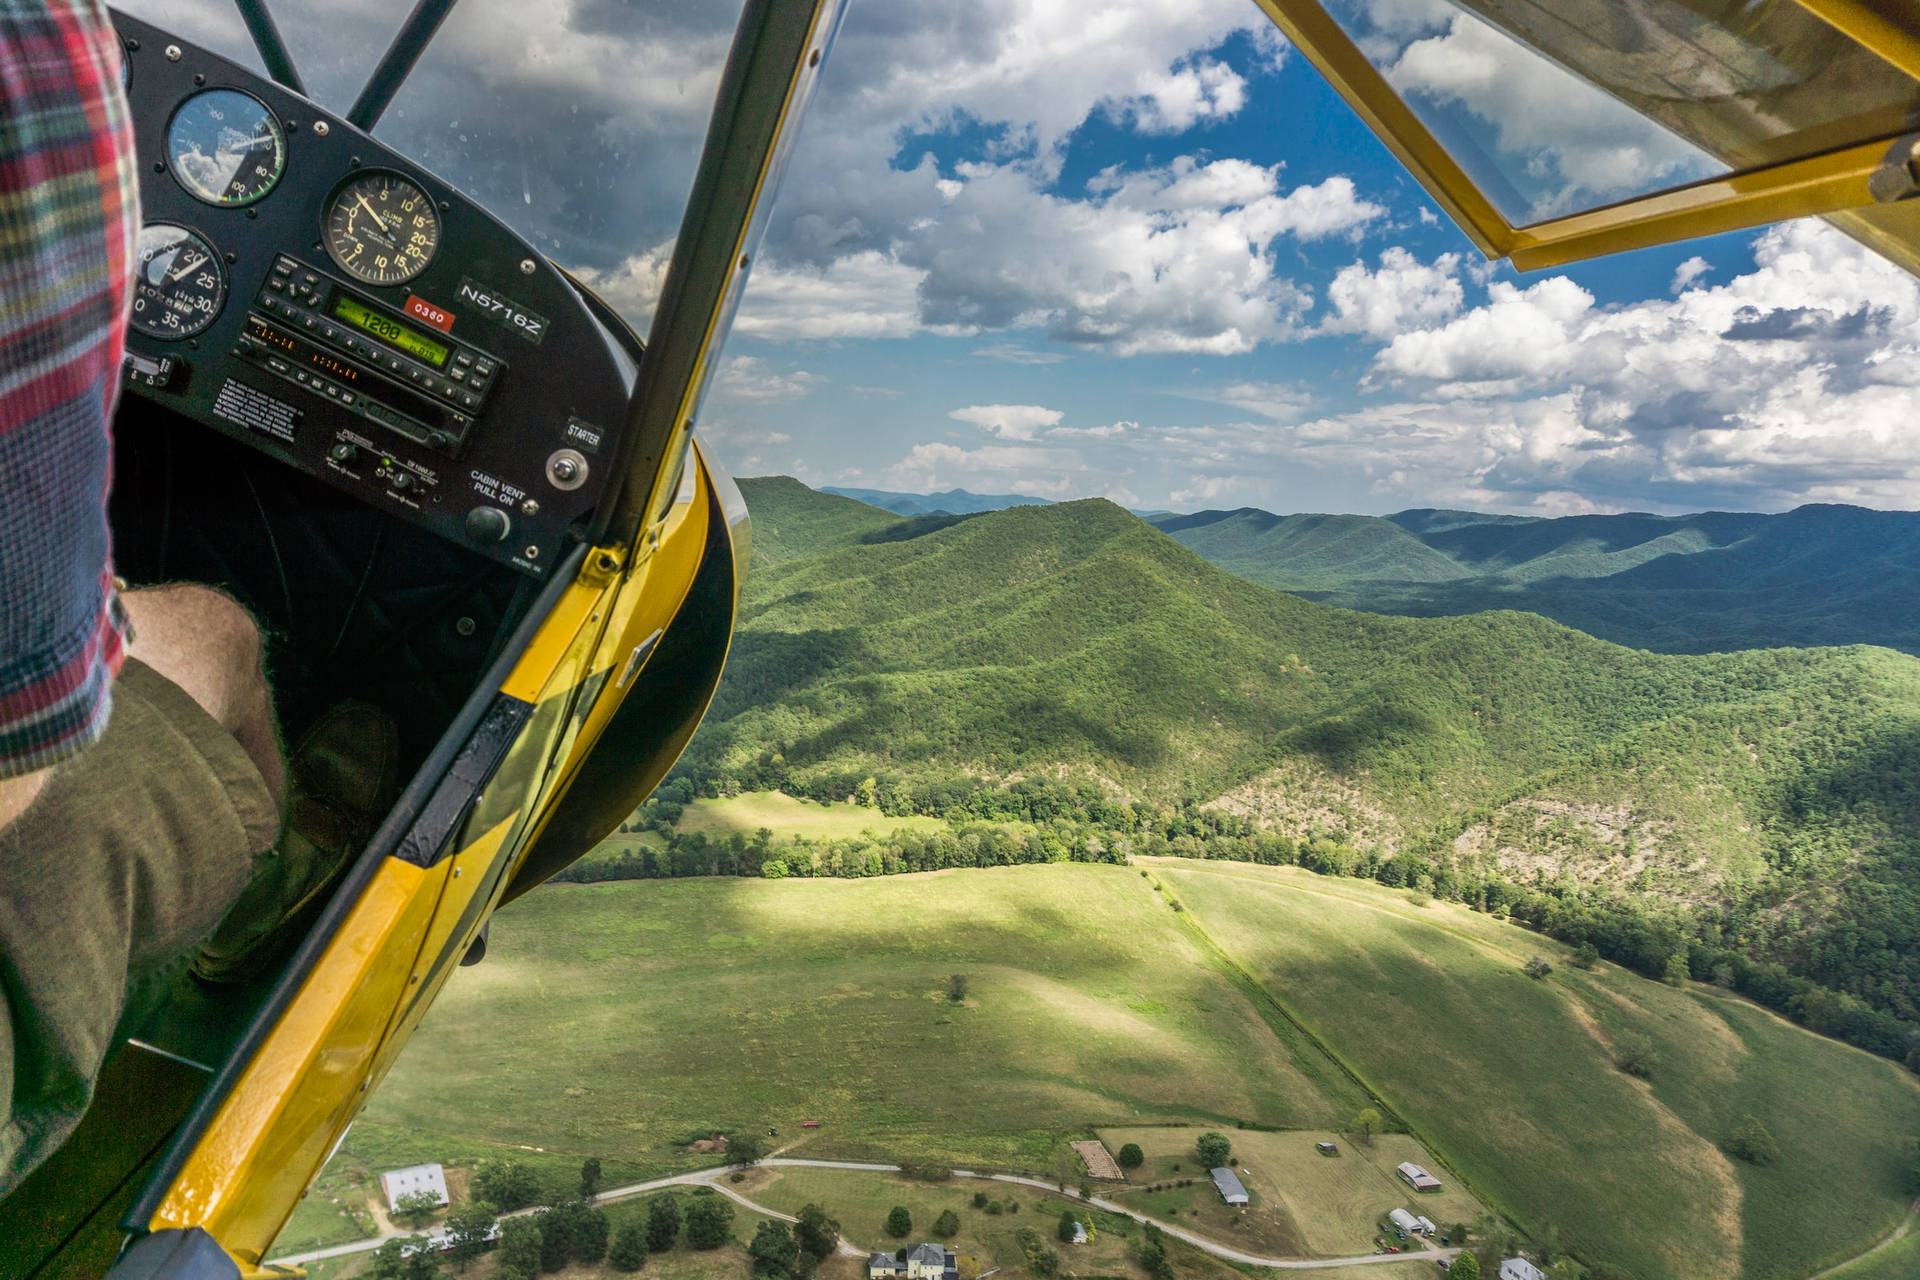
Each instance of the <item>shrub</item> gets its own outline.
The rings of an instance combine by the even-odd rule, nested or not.
[[[973,1207],[977,1209],[983,1209],[988,1205],[989,1198],[985,1192],[981,1191],[976,1191],[973,1196]]]
[[[1644,1079],[1650,1079],[1657,1064],[1652,1043],[1644,1037],[1636,1035],[1624,1035],[1615,1043],[1614,1064],[1623,1072]]]
[[[1001,1202],[996,1200],[989,1200],[985,1205],[985,1212],[991,1215],[998,1216],[1004,1212],[1004,1208]]]
[[[905,1206],[896,1205],[890,1211],[885,1222],[885,1231],[896,1239],[904,1239],[912,1230],[912,1220],[910,1212]]]
[[[959,1233],[960,1223],[957,1215],[950,1209],[942,1212],[933,1224],[932,1233],[936,1239],[949,1240]]]
[[[1760,1166],[1769,1166],[1778,1162],[1781,1153],[1777,1142],[1757,1117],[1746,1115],[1735,1130],[1728,1144],[1729,1153],[1748,1163]]]
[[[1533,955],[1524,963],[1523,970],[1527,976],[1536,980],[1543,979],[1552,973],[1553,967],[1551,963],[1542,956]]]

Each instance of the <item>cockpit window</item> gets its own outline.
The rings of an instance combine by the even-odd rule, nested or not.
[[[1563,0],[1548,6],[1532,0],[1329,0],[1327,10],[1511,224],[1522,226],[1731,172],[1813,155],[1873,137],[1891,136],[1920,125],[1920,84],[1789,0]]]
[[[581,0],[569,6],[525,3],[521,0],[461,0],[374,129],[377,137],[470,196],[558,263],[588,281],[644,335],[685,205],[742,0],[663,0],[642,4],[611,0]],[[310,93],[322,105],[344,114],[398,28],[406,6],[333,0],[268,0],[270,8]],[[231,0],[123,0],[123,9],[248,66],[262,66]]]

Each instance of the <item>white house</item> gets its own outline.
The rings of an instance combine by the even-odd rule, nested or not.
[[[1502,1262],[1499,1272],[1499,1280],[1547,1280],[1545,1273],[1524,1258],[1514,1257]]]
[[[869,1280],[957,1280],[957,1256],[953,1251],[934,1243],[919,1243],[905,1250],[904,1260],[898,1254],[879,1252],[870,1254],[868,1268]]]
[[[424,1192],[432,1194],[439,1205],[444,1206],[450,1202],[442,1165],[430,1163],[395,1170],[381,1174],[381,1185],[390,1213],[397,1210],[399,1200],[404,1196]]]

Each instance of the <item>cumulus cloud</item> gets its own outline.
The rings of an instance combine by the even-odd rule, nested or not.
[[[1676,269],[1670,285],[1670,292],[1677,295],[1682,292],[1712,269],[1705,258],[1695,255],[1682,262]]]
[[[1381,253],[1378,270],[1370,270],[1361,262],[1340,269],[1326,293],[1333,313],[1320,327],[1326,333],[1360,333],[1378,340],[1388,340],[1408,328],[1423,327],[1451,318],[1464,303],[1464,291],[1458,276],[1459,254],[1442,254],[1430,264],[1422,264],[1403,247],[1393,246]]]
[[[964,407],[950,411],[949,417],[975,425],[1001,438],[1024,441],[1032,439],[1038,430],[1057,425],[1064,415],[1061,411],[1034,405],[1012,405],[994,404]]]
[[[738,327],[757,336],[899,336],[922,331],[963,334],[1033,328],[1056,341],[1095,346],[1123,355],[1154,352],[1233,355],[1292,335],[1313,302],[1309,290],[1277,274],[1276,243],[1283,237],[1313,240],[1353,231],[1384,217],[1385,208],[1363,198],[1344,175],[1282,191],[1279,167],[1184,156],[1150,170],[1102,173],[1085,199],[1068,199],[1042,191],[1031,174],[1016,166],[966,166],[958,189],[880,248],[828,259],[823,267],[777,265],[750,285]]]
[[[1810,499],[1910,506],[1920,504],[1920,455],[1909,430],[1920,385],[1920,282],[1820,223],[1777,226],[1757,237],[1754,270],[1715,287],[1684,286],[1677,297],[1606,307],[1565,277],[1551,277],[1525,289],[1496,281],[1486,303],[1435,327],[1399,334],[1377,354],[1372,375],[1375,386],[1395,385],[1426,397],[1436,417],[1472,423],[1488,462],[1477,470],[1484,487],[1650,495],[1691,491],[1716,501],[1768,508]]]
[[[1204,59],[1195,64],[1167,71],[1142,71],[1137,77],[1139,93],[1105,105],[1105,115],[1117,122],[1129,123],[1145,134],[1181,134],[1203,121],[1222,120],[1235,114],[1246,104],[1246,81],[1225,63]]]

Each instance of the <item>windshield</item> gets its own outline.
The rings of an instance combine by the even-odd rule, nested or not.
[[[515,0],[466,0],[457,5],[375,129],[376,135],[482,204],[560,265],[589,279],[638,331],[645,334],[685,204],[741,3],[668,0],[637,10],[616,0],[583,0],[570,6],[529,5]],[[369,0],[274,0],[270,7],[310,94],[321,105],[344,114],[398,27],[403,8]],[[225,0],[126,0],[124,10],[251,68],[263,69],[234,5]]]
[[[1896,135],[1920,120],[1920,85],[1794,4],[1732,4],[1706,0],[1576,0],[1547,7],[1523,0],[1333,0],[1328,10],[1509,221],[1524,225],[1733,171],[1814,154],[1866,138]]]

